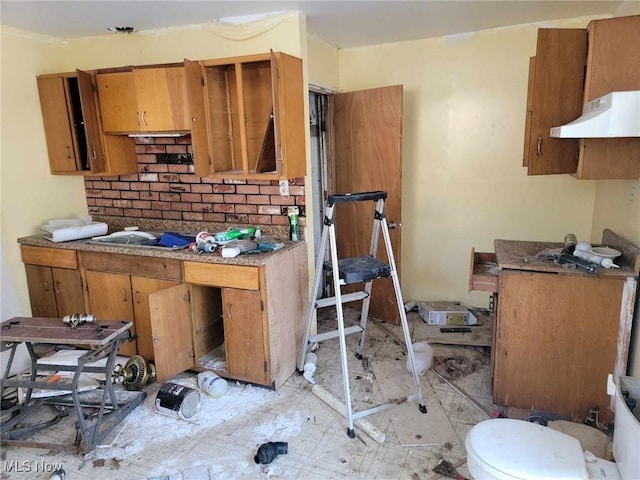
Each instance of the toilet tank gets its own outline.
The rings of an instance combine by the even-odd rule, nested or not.
[[[637,404],[636,411],[640,410],[640,378],[630,377],[619,377],[616,393],[615,406],[615,422],[613,446],[614,456],[622,479],[627,480],[640,479],[640,438],[640,422],[631,411],[626,403],[622,393],[624,391],[628,391],[630,397],[636,399]]]

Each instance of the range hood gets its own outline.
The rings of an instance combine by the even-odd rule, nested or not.
[[[640,137],[640,90],[632,91],[611,92],[584,105],[582,116],[575,120],[565,125],[551,128],[549,136],[559,138],[602,138],[625,137]]]

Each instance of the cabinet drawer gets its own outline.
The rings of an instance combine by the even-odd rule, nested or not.
[[[180,281],[182,280],[180,261],[178,260],[153,257],[148,257],[92,252],[80,252],[81,266],[86,269],[101,272],[143,276],[161,279]]]
[[[498,292],[498,267],[495,253],[476,252],[474,247],[471,251],[471,257],[469,277],[469,291],[477,291]]]
[[[236,288],[248,290],[259,290],[259,268],[239,265],[215,264],[211,264],[183,261],[184,271],[184,282],[193,284]]]
[[[21,245],[21,254],[23,263],[28,264],[47,266],[70,269],[78,269],[78,262],[76,250],[66,250],[54,248],[29,246],[25,245]]]

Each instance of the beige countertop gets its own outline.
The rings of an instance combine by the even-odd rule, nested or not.
[[[272,252],[242,254],[234,258],[223,258],[219,252],[198,254],[192,251],[130,246],[99,245],[88,243],[88,239],[60,242],[52,242],[43,235],[31,235],[17,240],[20,245],[24,245],[81,251],[96,252],[170,259],[207,263],[252,266],[259,266],[264,264],[270,259],[306,243],[301,242],[281,241],[285,244],[282,249]]]

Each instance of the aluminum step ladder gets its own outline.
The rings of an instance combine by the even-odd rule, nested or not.
[[[416,367],[410,334],[389,234],[389,226],[383,211],[387,192],[381,191],[367,192],[332,195],[327,198],[321,243],[317,259],[314,284],[310,297],[307,313],[307,323],[298,365],[299,372],[303,372],[306,355],[315,343],[338,337],[339,341],[347,424],[347,435],[351,438],[355,438],[354,421],[358,419],[384,410],[398,404],[397,400],[359,411],[354,411],[351,399],[345,335],[360,333],[359,343],[356,358],[362,360],[373,280],[391,277],[393,282],[398,307],[408,356],[411,367],[416,393],[406,397],[405,402],[419,400],[419,412],[427,413]],[[336,204],[370,201],[376,202],[369,255],[352,258],[337,259],[336,231],[333,215]],[[314,313],[319,308],[336,305],[337,330],[311,335]],[[345,328],[344,323],[343,303],[359,300],[363,301],[359,324]],[[321,280],[326,269],[332,273],[334,297],[321,298]],[[386,250],[388,265],[375,258],[377,252],[381,230]],[[356,292],[341,294],[341,285],[364,283],[364,290]],[[328,246],[330,260],[325,262]]]

